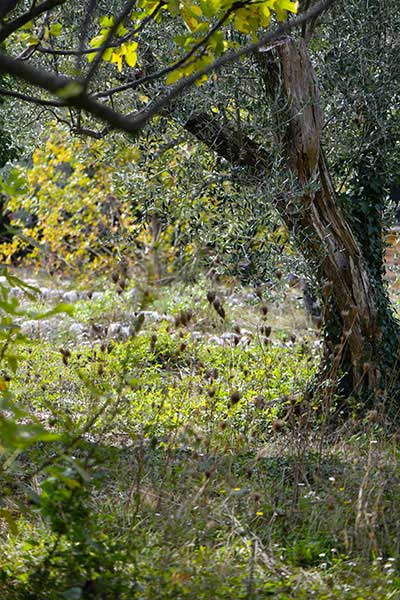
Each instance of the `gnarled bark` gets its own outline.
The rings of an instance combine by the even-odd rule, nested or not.
[[[305,43],[287,38],[273,51],[261,52],[257,58],[262,71],[267,95],[272,102],[279,94],[280,100],[276,118],[277,139],[287,160],[287,166],[296,179],[299,190],[299,194],[275,198],[276,208],[320,282],[325,317],[324,336],[324,355],[320,374],[325,378],[333,377],[335,387],[339,379],[342,384],[341,390],[348,395],[361,397],[371,405],[382,398],[382,392],[387,391],[389,382],[397,385],[396,369],[400,335],[399,328],[391,313],[382,278],[375,273],[353,232],[349,216],[343,212],[337,200],[325,158],[321,148],[323,117],[317,82]],[[235,164],[245,164],[257,169],[261,176],[267,174],[270,166],[269,155],[248,138],[240,136],[228,125],[220,126],[216,117],[203,114],[194,116],[186,123],[186,128],[217,152]],[[286,109],[282,112],[282,104],[286,104]]]
[[[320,142],[323,121],[317,83],[312,65],[304,42],[290,40],[285,44],[278,47],[281,92],[287,100],[287,125],[283,139],[290,168],[305,192],[296,202],[302,226],[301,234],[295,230],[300,248],[314,266],[322,285],[325,314],[325,349],[323,366],[325,373],[331,369],[335,375],[346,374],[347,394],[367,396],[370,402],[379,397],[389,382],[397,378],[395,369],[399,344],[399,330],[390,312],[381,280],[370,267],[352,230],[348,216],[343,213],[337,200]]]

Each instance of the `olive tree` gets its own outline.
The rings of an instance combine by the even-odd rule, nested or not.
[[[399,327],[392,313],[383,277],[383,214],[388,183],[387,157],[398,153],[395,120],[398,115],[395,60],[397,13],[394,2],[342,1],[301,2],[299,14],[264,34],[272,17],[284,21],[288,11],[296,12],[298,5],[287,0],[186,2],[143,0],[139,2],[115,3],[112,15],[106,13],[101,2],[90,0],[74,15],[68,14],[68,0],[49,0],[27,6],[20,2],[14,13],[4,15],[0,36],[8,51],[0,54],[0,71],[9,76],[10,85],[1,87],[0,93],[61,113],[67,110],[73,131],[101,137],[114,127],[137,137],[146,125],[163,115],[179,119],[183,128],[236,168],[263,185],[270,180],[278,163],[282,186],[270,199],[319,283],[324,315],[324,350],[320,376],[347,394],[362,399],[364,404],[395,408],[398,388],[397,365],[399,345]],[[254,111],[252,118],[242,118],[251,108],[251,103],[240,111],[242,81],[232,82],[229,91],[239,110],[235,119],[217,98],[222,76],[237,64],[256,74]],[[267,116],[272,133],[265,140],[253,126]],[[368,58],[360,56],[360,65],[348,58],[356,52],[361,34]],[[89,116],[106,122],[97,129]],[[261,103],[269,108],[259,117],[257,110]],[[183,97],[190,92],[189,114]],[[351,113],[354,122],[340,121]],[[344,81],[337,69],[343,67]],[[323,103],[329,118],[324,118]]]

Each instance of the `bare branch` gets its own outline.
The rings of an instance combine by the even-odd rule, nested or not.
[[[13,97],[24,101],[25,102],[31,103],[42,106],[60,107],[65,106],[65,103],[55,100],[48,100],[26,94],[25,94],[2,87],[0,87],[0,96]]]
[[[3,0],[1,4],[0,5],[0,19],[4,19],[9,13],[15,9],[17,5],[20,0]]]
[[[271,158],[266,151],[262,147],[240,131],[234,129],[234,127],[228,124],[221,124],[215,115],[202,112],[193,114],[183,126],[186,130],[208,146],[212,150],[222,157],[226,159],[232,164],[240,166],[247,166],[259,168],[268,169],[271,163]]]
[[[81,60],[83,53],[86,38],[91,17],[96,7],[97,0],[87,0],[87,6],[85,14],[82,25],[79,41],[79,48],[77,56],[77,66],[79,70],[81,64]]]
[[[67,0],[46,0],[40,4],[36,6],[32,6],[30,10],[21,15],[12,21],[2,25],[0,29],[0,42],[4,41],[8,36],[26,24],[33,19],[49,10],[50,10],[67,2]]]
[[[77,135],[81,135],[86,137],[90,137],[96,139],[102,139],[109,132],[109,128],[107,128],[107,127],[100,131],[95,131],[88,128],[83,127],[77,128],[79,127],[73,127],[71,130],[73,134]]]
[[[43,22],[37,36],[37,41],[32,44],[25,49],[18,57],[18,59],[23,60],[28,60],[35,52],[39,46],[43,38],[50,19],[50,15],[49,10],[45,15]]]
[[[56,49],[40,46],[36,49],[43,54],[48,54],[56,56],[81,56],[86,54],[91,54],[96,50],[93,48],[85,48],[81,50],[67,49]],[[114,45],[110,45],[110,47],[114,47]]]

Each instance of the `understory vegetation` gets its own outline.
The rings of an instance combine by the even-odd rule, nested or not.
[[[306,390],[320,357],[319,332],[304,314],[298,289],[285,284],[264,290],[242,287],[235,282],[215,284],[212,289],[202,277],[194,286],[177,282],[165,288],[127,285],[122,293],[117,283],[107,283],[106,291],[93,290],[88,284],[71,291],[71,282],[52,289],[43,278],[28,299],[18,287],[13,287],[10,298],[19,296],[24,315],[19,335],[30,334],[18,350],[18,368],[11,380],[10,365],[4,364],[3,383],[22,413],[26,431],[7,444],[15,448],[3,457],[1,477],[2,492],[0,562],[1,598],[282,598],[395,598],[400,592],[400,581],[397,574],[399,554],[399,503],[398,438],[374,411],[344,421],[332,430],[332,415],[340,416],[340,404],[323,389],[310,401]],[[68,308],[54,302],[60,295],[75,300],[73,313],[59,312]],[[226,319],[217,314],[214,295],[220,299]]]

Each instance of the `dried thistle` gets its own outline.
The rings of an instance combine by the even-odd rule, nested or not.
[[[211,304],[214,302],[214,301],[216,297],[216,291],[214,290],[209,290],[207,293],[207,299],[210,305]]]
[[[272,422],[272,430],[276,433],[278,433],[283,429],[284,425],[284,421],[280,419],[277,419]]]
[[[242,396],[240,392],[238,391],[233,391],[230,396],[230,402],[231,406],[235,405],[241,400]]]

